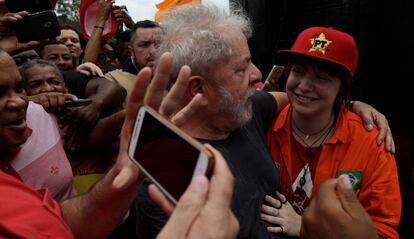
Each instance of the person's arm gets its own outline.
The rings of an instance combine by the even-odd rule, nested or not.
[[[282,110],[283,110],[284,107],[289,104],[289,100],[286,93],[284,92],[272,91],[274,92],[267,92],[274,96],[275,100],[276,98],[277,105],[277,109],[278,113]]]
[[[88,136],[84,145],[81,147],[86,150],[91,150],[92,148],[96,148],[101,146],[107,143],[109,143],[116,139],[121,131],[122,127],[125,117],[125,110],[120,111],[99,120],[96,126],[93,130]]]
[[[104,178],[95,185],[89,192],[65,201],[61,205],[63,218],[71,230],[75,238],[106,238],[121,222],[125,214],[130,207],[134,199],[139,186],[142,180],[138,179],[139,172],[135,165],[130,164],[125,148],[118,158],[116,165],[106,174]]]
[[[103,34],[105,23],[109,17],[110,14],[112,9],[112,6],[115,1],[113,0],[100,0],[98,1],[99,11],[99,17],[97,21],[94,26],[90,39],[89,39],[85,49],[84,58],[83,57],[84,62],[88,62],[97,63],[98,57],[100,50],[102,42],[101,39]]]
[[[319,186],[317,195],[312,200],[309,206],[305,211],[302,217],[301,238],[307,239],[342,238],[365,239],[377,239],[379,238],[372,222],[357,198],[347,175],[342,175],[336,179],[331,179],[324,182]]]
[[[72,110],[67,110],[63,124],[68,124],[69,126],[65,138],[65,146],[66,150],[76,150],[80,145],[81,139],[91,132],[99,119],[99,118],[121,106],[124,101],[126,94],[126,90],[119,85],[104,78],[94,78],[87,82],[85,92],[85,96],[92,100],[92,104]]]

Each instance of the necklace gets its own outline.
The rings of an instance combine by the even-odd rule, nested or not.
[[[301,129],[298,127],[297,127],[295,122],[292,117],[292,124],[296,130],[297,129],[302,135],[304,135],[305,140],[307,140],[312,136],[320,134],[322,132],[328,128],[328,127],[331,123],[332,117],[331,117],[326,125],[321,129],[316,132],[312,133],[309,133],[309,134],[305,132]],[[306,144],[306,143],[303,139],[302,141]],[[300,136],[297,133],[295,134],[298,136]],[[303,138],[301,137],[300,137],[301,139]]]
[[[298,130],[303,133],[306,134],[296,126],[292,116],[292,125],[291,130],[292,128],[292,133],[301,140],[302,143],[306,145],[307,149],[306,151],[305,149],[305,156],[307,157],[311,157],[313,153],[312,152],[310,149],[318,142],[320,142],[319,146],[324,142],[326,138],[330,133],[334,124],[334,119],[332,122],[333,116],[328,122],[328,124],[323,127],[322,130],[319,130],[318,133],[312,135],[316,135],[322,132],[328,128],[329,126],[329,129],[318,137],[311,143],[309,145],[306,141],[308,138],[309,140],[309,135],[306,135],[304,139],[301,134],[300,134],[295,130]],[[322,138],[322,142],[321,140]]]
[[[312,146],[321,139],[323,139],[322,140],[317,147],[318,149],[322,145],[330,134],[333,129],[335,124],[333,122],[329,129],[310,145],[308,147],[308,144],[304,154],[305,157],[309,158],[309,162],[306,164],[303,162],[298,152],[299,150],[297,145],[296,144],[300,142],[291,142],[294,146],[297,153],[297,156],[304,168],[303,174],[302,175],[299,180],[299,184],[302,189],[306,183],[306,176],[309,169],[310,171],[310,167],[314,159],[314,154],[312,151]],[[292,133],[293,133],[298,136],[303,142],[303,139],[295,132],[293,126],[292,128]],[[291,139],[294,140],[296,139]]]

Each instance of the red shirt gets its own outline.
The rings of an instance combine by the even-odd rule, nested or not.
[[[74,238],[70,229],[65,222],[61,214],[61,210],[59,205],[50,195],[47,189],[43,189],[35,190],[27,186],[13,176],[6,174],[0,169],[0,238]]]

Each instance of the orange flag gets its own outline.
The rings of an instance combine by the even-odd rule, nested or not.
[[[200,4],[201,2],[201,0],[164,0],[164,1],[157,4],[156,5],[158,11],[155,15],[155,21],[159,22],[163,16],[162,15],[171,8],[176,7],[182,5],[191,3],[192,4]]]

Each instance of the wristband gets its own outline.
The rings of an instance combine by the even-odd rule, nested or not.
[[[103,26],[99,26],[95,25],[94,28],[98,28],[103,29],[105,28]]]

